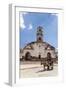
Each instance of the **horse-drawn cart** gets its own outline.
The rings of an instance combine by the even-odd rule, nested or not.
[[[49,61],[48,59],[47,61],[47,58],[41,60],[41,65],[43,65],[44,70],[53,70],[53,60]]]

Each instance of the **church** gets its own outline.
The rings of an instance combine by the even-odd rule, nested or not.
[[[30,43],[28,43],[25,47],[20,49],[20,60],[27,60],[25,61],[30,60],[30,61],[33,60],[37,60],[35,61],[39,60],[41,59],[39,58],[44,59],[47,57],[47,53],[50,53],[52,58],[56,58],[57,56],[55,51],[55,47],[54,47],[48,43],[43,40],[43,28],[40,26],[37,27],[36,36],[36,41],[34,41]]]

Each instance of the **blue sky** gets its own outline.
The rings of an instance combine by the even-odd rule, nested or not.
[[[57,37],[58,31],[58,25],[57,27],[58,23],[58,19],[57,14],[53,13],[41,13],[27,12],[20,12],[20,48],[22,48],[28,43],[33,42],[31,41],[36,41],[36,34],[37,28],[38,26],[42,26],[43,28],[43,36],[44,34],[43,38],[45,42],[47,42],[56,48],[58,48],[58,44],[57,46],[58,42],[57,39],[58,41],[58,35]]]

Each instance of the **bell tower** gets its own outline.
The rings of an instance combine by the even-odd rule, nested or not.
[[[38,28],[37,26],[37,36],[36,34],[37,38],[37,42],[41,42],[39,43],[43,42],[43,29],[40,25]]]

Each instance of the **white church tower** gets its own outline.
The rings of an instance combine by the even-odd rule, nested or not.
[[[37,42],[41,43],[42,41],[43,43],[43,29],[40,25],[38,28],[37,26]]]

